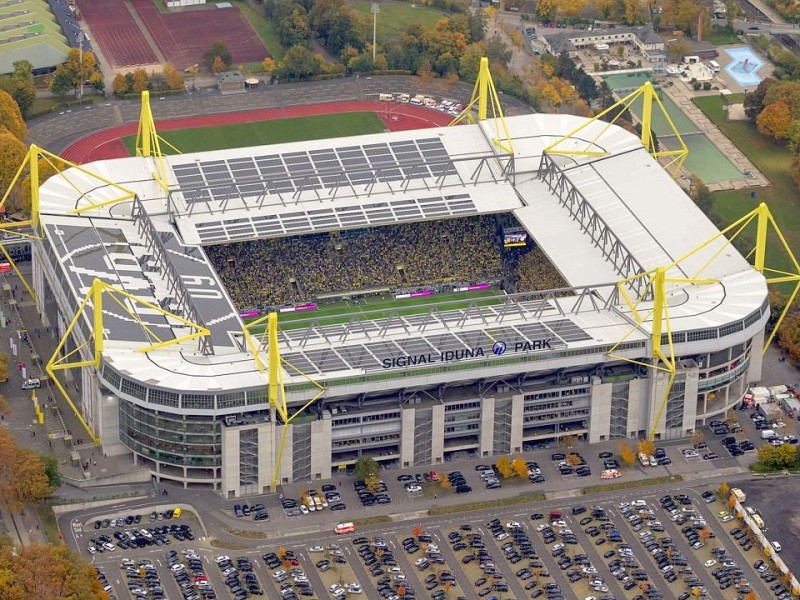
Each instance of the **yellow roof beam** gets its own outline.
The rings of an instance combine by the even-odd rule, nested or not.
[[[99,279],[95,279],[68,326],[45,368],[48,375],[69,405],[95,445],[100,445],[101,441],[94,433],[62,384],[56,376],[55,372],[91,366],[96,369],[100,367],[105,338],[104,329],[104,314],[103,309],[104,295],[108,296],[122,308],[127,315],[140,325],[152,343],[144,347],[135,349],[139,352],[149,352],[209,335],[210,331],[206,328],[163,309],[159,306],[131,294]],[[137,303],[151,311],[155,311],[190,328],[190,333],[173,339],[161,340],[141,318],[133,307]],[[60,354],[81,316],[91,303],[92,309],[92,341],[87,341],[61,357]],[[69,359],[85,347],[92,343],[92,359],[72,361]]]
[[[489,69],[489,62],[487,57],[481,57],[479,71],[470,101],[462,111],[451,122],[449,126],[455,125],[465,120],[470,123],[475,123],[475,119],[472,113],[473,108],[477,103],[478,120],[482,121],[488,119],[488,109],[491,105],[496,137],[491,141],[505,152],[512,155],[514,151],[511,137],[507,126],[498,94]],[[501,131],[504,137],[500,137]]]
[[[643,85],[557,140],[544,150],[548,154],[568,156],[599,157],[608,155],[607,151],[603,150],[598,142],[608,130],[633,104],[637,100],[641,98],[643,106],[641,124],[641,141],[646,150],[657,160],[663,158],[671,158],[664,167],[673,174],[673,178],[677,177],[688,155],[688,148],[661,101],[651,83],[647,81]],[[673,150],[658,148],[652,134],[653,104],[658,107],[679,144],[680,148]],[[564,147],[567,141],[574,143],[581,140],[575,138],[576,134],[591,126],[598,121],[605,123],[598,133],[586,141],[582,148]],[[611,119],[607,121],[602,118],[611,115]]]

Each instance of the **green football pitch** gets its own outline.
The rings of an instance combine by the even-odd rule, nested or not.
[[[374,112],[352,112],[283,119],[278,119],[160,132],[160,137],[183,153],[197,152],[272,144],[378,133],[386,130],[385,125]],[[122,140],[130,155],[135,155],[135,135],[123,137]],[[161,150],[166,154],[175,154],[168,145],[162,143]]]
[[[497,288],[472,292],[453,292],[412,299],[395,299],[387,295],[368,297],[356,303],[351,301],[338,301],[330,303],[318,303],[319,308],[315,310],[279,314],[280,329],[296,329],[306,327],[316,321],[320,326],[347,323],[354,317],[362,315],[372,320],[389,317],[393,315],[406,316],[425,313],[435,304],[439,312],[466,308],[474,301],[479,307],[499,303],[498,297],[503,293]],[[255,328],[251,333],[264,331],[260,328]],[[254,318],[246,318],[244,322],[253,322]]]

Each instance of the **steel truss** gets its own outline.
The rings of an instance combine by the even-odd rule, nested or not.
[[[645,272],[645,270],[601,216],[597,212],[551,156],[544,152],[540,161],[539,178],[545,182],[550,190],[556,194],[560,203],[579,224],[584,233],[588,234],[596,247],[600,248],[606,259],[612,263],[616,272],[624,279],[628,280],[633,292],[640,294],[646,287],[642,279],[635,277]]]
[[[132,216],[137,226],[137,231],[146,243],[147,255],[139,259],[145,273],[147,273],[144,262],[151,259],[155,261],[156,265],[166,279],[170,296],[158,301],[162,308],[167,309],[169,302],[174,299],[181,314],[194,323],[201,323],[199,313],[174,264],[169,260],[167,250],[150,217],[140,201],[139,196],[135,196],[132,208]],[[201,352],[206,355],[213,354],[213,347],[209,336],[203,336],[198,339]]]

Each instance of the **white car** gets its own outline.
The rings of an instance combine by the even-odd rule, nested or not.
[[[96,546],[88,546],[87,551],[92,555],[94,555],[97,551],[95,547]]]
[[[704,566],[707,567],[711,567],[715,565],[716,564],[716,560],[710,559],[706,561],[705,560]]]
[[[697,450],[688,448],[682,451],[684,457],[689,458],[699,457],[699,453]]]
[[[507,528],[512,529],[517,529],[522,527],[522,526],[519,522],[513,521],[509,521],[506,525]]]
[[[299,507],[300,512],[304,515],[308,515],[310,511],[309,512],[309,508],[304,504],[301,504]]]
[[[324,552],[324,548],[321,546],[313,546],[308,549],[309,552],[316,553]]]
[[[734,516],[732,515],[727,515],[723,517],[722,516],[721,521],[722,523],[726,523],[731,521],[734,520]]]
[[[219,556],[214,559],[217,564],[221,564],[221,563],[230,561],[230,557],[228,556],[222,555],[224,556]]]
[[[413,484],[408,484],[405,488],[408,493],[414,493],[421,492],[422,490],[421,486]]]
[[[782,551],[782,547],[780,543],[776,541],[772,541],[771,544],[775,551],[776,552],[780,552]]]

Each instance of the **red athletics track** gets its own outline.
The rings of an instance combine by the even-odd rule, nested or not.
[[[429,128],[447,125],[452,119],[449,115],[416,105],[388,103],[370,100],[358,100],[323,103],[319,104],[254,110],[212,115],[204,115],[157,121],[156,126],[159,132],[172,130],[224,125],[229,124],[337,113],[368,111],[375,112],[384,122],[390,131],[397,131]],[[96,132],[75,142],[62,152],[62,157],[79,164],[105,159],[128,157],[128,153],[121,140],[124,136],[135,135],[138,124],[128,124]]]

